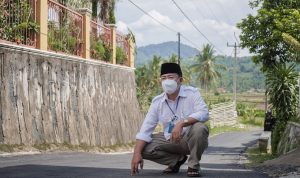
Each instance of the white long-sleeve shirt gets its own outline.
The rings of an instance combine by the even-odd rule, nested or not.
[[[136,135],[136,139],[143,140],[147,142],[151,142],[152,140],[151,136],[159,122],[162,124],[165,138],[168,140],[171,136],[171,133],[168,133],[169,122],[174,115],[171,110],[171,108],[178,118],[177,122],[184,119],[189,118],[193,118],[203,122],[207,121],[209,117],[209,114],[207,106],[203,100],[198,89],[190,86],[186,86],[182,85],[179,92],[178,96],[175,101],[169,100],[166,93],[163,93],[155,97],[152,101],[151,105],[140,130],[138,134]],[[184,134],[190,127],[184,127],[182,134]],[[179,103],[176,110],[177,101]],[[170,109],[168,106],[169,103]]]

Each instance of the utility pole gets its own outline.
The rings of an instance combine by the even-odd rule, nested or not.
[[[227,42],[227,46],[230,47],[234,47],[234,55],[235,61],[234,65],[233,80],[233,91],[234,95],[233,99],[235,107],[236,107],[237,100],[236,97],[236,91],[237,75],[237,48],[240,47],[240,46],[236,44],[236,43],[235,41],[234,45],[229,45]]]
[[[178,63],[180,66],[180,32],[178,32]]]

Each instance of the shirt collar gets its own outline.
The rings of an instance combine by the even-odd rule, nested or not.
[[[182,85],[181,84],[179,93],[177,97],[177,98],[180,97],[187,97],[186,93],[184,89],[184,86]],[[165,102],[168,98],[166,93],[164,92],[162,101],[160,102]]]

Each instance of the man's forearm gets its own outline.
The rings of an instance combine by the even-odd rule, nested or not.
[[[134,150],[134,154],[138,154],[136,153],[141,154],[142,152],[142,151],[146,144],[146,142],[142,140],[137,139],[136,142]]]
[[[186,127],[194,124],[195,123],[199,122],[200,121],[194,118],[188,117],[190,118],[184,119],[188,121],[188,122],[181,121],[183,122],[181,122],[182,126],[182,127]]]

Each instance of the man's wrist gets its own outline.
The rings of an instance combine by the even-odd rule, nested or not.
[[[139,151],[134,151],[133,154],[141,154],[141,152]]]
[[[188,119],[184,119],[182,122],[183,127],[185,127],[189,125],[189,120]]]
[[[185,118],[183,121],[182,119],[179,123],[179,124],[182,128],[186,126],[187,126],[187,122]]]

